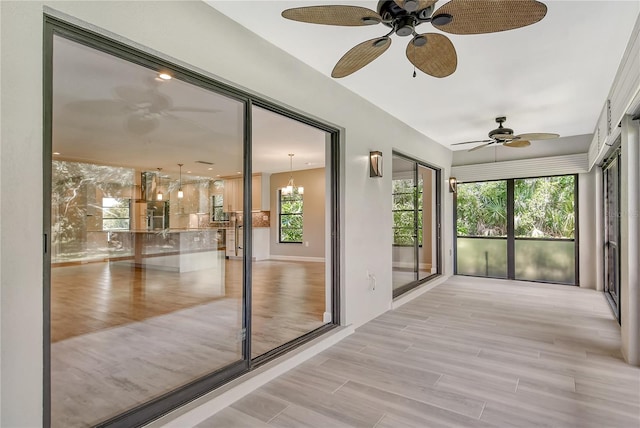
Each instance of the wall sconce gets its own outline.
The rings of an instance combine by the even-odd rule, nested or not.
[[[452,193],[457,193],[457,179],[454,177],[450,177],[449,180],[449,192]]]
[[[382,177],[383,175],[382,152],[378,151],[370,151],[370,177]]]

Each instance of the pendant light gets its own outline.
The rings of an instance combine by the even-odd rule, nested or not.
[[[182,199],[184,196],[181,185],[181,167],[184,165],[181,163],[179,163],[180,172],[179,173],[179,186],[177,198]]]
[[[161,184],[161,174],[162,168],[157,168],[158,172],[158,179],[157,188],[158,190],[156,196],[156,200],[158,201],[162,201],[163,199],[163,194],[160,188]]]
[[[304,187],[300,186],[301,187],[295,187],[294,182],[292,174],[292,161],[294,154],[287,154],[290,158],[290,175],[289,180],[286,186],[281,189],[281,193],[285,195],[289,195],[293,193],[294,193],[294,191],[301,195],[304,194]]]

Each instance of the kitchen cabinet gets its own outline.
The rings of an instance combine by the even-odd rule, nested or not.
[[[224,179],[223,203],[225,212],[239,212],[243,210],[243,180],[240,176],[239,178]],[[261,174],[252,175],[252,196],[251,207],[252,211],[269,211],[269,181],[268,176]]]
[[[242,177],[238,177],[240,178],[224,179],[224,186],[223,197],[224,211],[227,212],[239,212],[243,210],[243,181]]]
[[[254,175],[252,179],[252,211],[270,211],[270,174],[262,173],[263,174]]]

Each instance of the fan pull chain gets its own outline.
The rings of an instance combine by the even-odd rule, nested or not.
[[[414,78],[416,78],[416,71],[415,66],[414,64],[413,77]]]

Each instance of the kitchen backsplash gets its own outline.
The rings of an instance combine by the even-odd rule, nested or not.
[[[257,227],[270,227],[270,211],[258,211],[256,212],[252,212],[252,227],[256,228]]]

